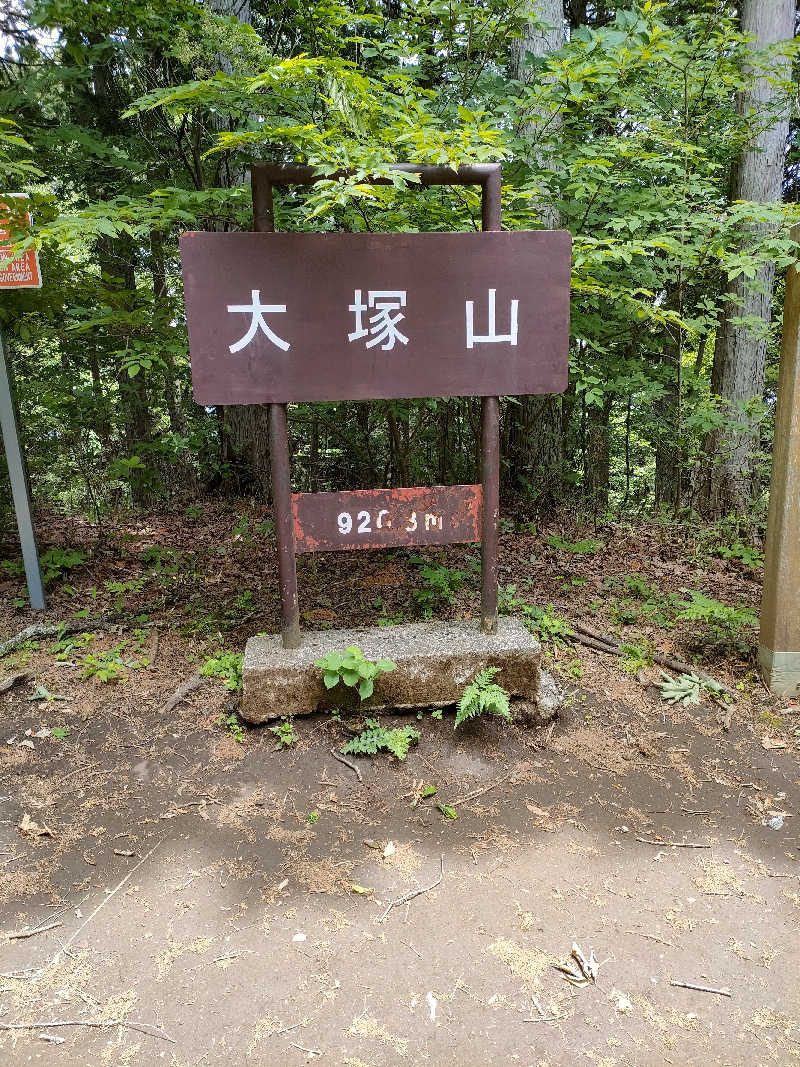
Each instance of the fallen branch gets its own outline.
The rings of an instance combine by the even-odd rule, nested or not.
[[[407,893],[401,897],[389,902],[385,910],[378,920],[379,923],[385,920],[388,915],[393,908],[407,903],[415,898],[436,888],[441,882],[443,878],[443,854],[441,854],[440,861],[440,874],[437,880],[427,887],[422,887]]]
[[[617,638],[604,634],[581,622],[569,622],[574,631],[573,639],[600,652],[617,655],[623,654],[621,643]],[[719,687],[730,695],[736,697],[736,693],[728,687],[697,667],[663,653],[653,650],[650,654],[654,663],[683,674],[695,674],[702,679]]]
[[[203,684],[204,680],[200,675],[195,675],[180,685],[166,703],[159,709],[158,714],[169,714],[192,692],[198,688]]]
[[[732,992],[726,988],[718,988],[679,981],[671,980],[670,985],[674,987],[678,987],[687,989],[715,994],[728,997],[732,997]]]
[[[361,771],[357,766],[335,750],[335,748],[331,748],[330,753],[336,760],[351,769],[357,776],[359,781],[363,781]]]
[[[448,802],[453,806],[466,803],[483,795],[509,779],[515,771],[511,771],[497,779],[493,782],[486,786],[473,791]]]
[[[94,1028],[102,1028],[114,1026],[120,1026],[135,1030],[149,1036],[161,1039],[173,1044],[177,1042],[162,1032],[149,1029],[147,1024],[141,1024],[118,1019],[105,1021],[83,1020],[66,1020],[29,1023],[7,1024],[0,1021],[0,1030],[41,1029],[68,1026],[84,1026]]]
[[[158,655],[160,640],[160,634],[158,628],[154,626],[152,633],[148,652],[149,668],[152,669]]]
[[[62,954],[67,951],[70,946],[84,929],[94,918],[98,913],[130,879],[133,875],[149,858],[163,842],[163,837],[150,850],[128,873],[97,907],[63,945],[52,961],[53,965],[58,962]]]
[[[712,848],[712,844],[692,842],[682,842],[651,839],[637,836],[635,840],[644,843],[657,846],[665,847],[708,848]]]
[[[88,619],[70,620],[57,624],[33,624],[0,644],[0,658],[31,640],[82,632],[101,627],[109,621],[105,618],[89,620]]]
[[[294,1042],[289,1042],[290,1045],[310,1055],[322,1056],[322,1052],[318,1050],[307,1048],[298,1044]]]
[[[53,921],[46,925],[31,929],[8,933],[9,939],[24,939],[38,934],[43,933],[63,925],[62,921]]]

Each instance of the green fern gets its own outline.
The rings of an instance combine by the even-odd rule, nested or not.
[[[455,720],[454,729],[467,720],[477,717],[485,713],[499,716],[511,722],[512,718],[509,703],[509,695],[503,688],[493,681],[494,676],[500,672],[499,667],[490,667],[478,673],[464,691],[458,706]]]
[[[412,744],[416,743],[420,736],[419,731],[410,726],[406,726],[389,730],[380,725],[376,719],[368,718],[365,722],[365,730],[342,747],[342,754],[363,755],[374,755],[380,750],[385,749],[400,760],[404,760]]]

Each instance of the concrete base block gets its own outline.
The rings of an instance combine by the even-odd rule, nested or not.
[[[242,718],[258,724],[281,716],[306,714],[331,708],[376,710],[441,706],[456,703],[475,673],[491,665],[502,668],[497,680],[518,702],[519,722],[546,722],[555,717],[559,694],[552,679],[540,671],[541,647],[519,619],[501,617],[496,635],[481,634],[478,621],[428,622],[354,630],[332,630],[304,633],[301,649],[284,650],[280,636],[260,635],[247,640],[243,666]],[[377,678],[372,698],[362,703],[355,690],[340,684],[330,691],[324,687],[321,670],[313,664],[332,650],[343,651],[348,645],[358,645],[368,660],[392,659],[398,668]]]
[[[762,670],[762,675],[766,684],[772,693],[778,696],[796,698],[800,696],[800,652],[772,651],[762,644],[759,648],[759,660]]]

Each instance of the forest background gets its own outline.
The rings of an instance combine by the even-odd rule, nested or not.
[[[324,176],[314,187],[276,190],[276,228],[297,231],[448,231],[480,228],[479,189],[422,190],[411,175],[389,172],[392,162],[458,164],[502,160],[504,228],[567,227],[574,239],[569,389],[561,396],[504,398],[501,419],[503,505],[520,516],[567,508],[599,522],[609,517],[726,522],[744,539],[758,540],[765,520],[779,352],[783,272],[798,256],[788,228],[800,219],[796,95],[795,4],[786,0],[694,0],[620,5],[573,0],[365,0],[309,2],[91,0],[16,0],[1,17],[0,188],[30,195],[36,229],[19,240],[39,247],[44,287],[0,295],[0,324],[16,381],[24,442],[38,507],[97,518],[121,509],[185,507],[212,494],[269,501],[267,410],[259,406],[204,409],[193,402],[177,240],[186,229],[251,229],[249,161],[306,161]],[[291,405],[289,422],[295,489],[307,491],[476,481],[481,402],[473,398]],[[0,470],[0,512],[6,531],[14,529],[7,478]],[[353,169],[347,181],[325,178],[340,168]],[[391,176],[388,187],[365,184],[371,176]]]

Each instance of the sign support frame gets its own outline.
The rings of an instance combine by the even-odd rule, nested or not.
[[[9,371],[4,351],[2,335],[0,331],[0,428],[4,445],[25,571],[30,604],[33,610],[42,611],[46,610],[46,598],[41,573],[37,540],[33,519],[28,474],[19,436],[18,425]]]
[[[298,649],[301,643],[288,438],[287,404],[271,403],[269,407],[270,460],[278,558],[278,569],[281,603],[283,648]],[[481,400],[481,477],[483,492],[481,551],[481,631],[488,635],[497,633],[499,481],[499,396],[483,396]],[[501,191],[502,173],[500,163],[462,165],[457,169],[436,165],[394,164],[390,169],[418,175],[421,185],[480,185],[482,196],[482,231],[501,230]],[[325,177],[329,180],[347,176],[346,171],[320,176],[311,165],[255,163],[250,165],[253,211],[253,230],[257,232],[275,232],[273,185],[311,185]],[[387,178],[374,178],[368,184],[391,184]]]

